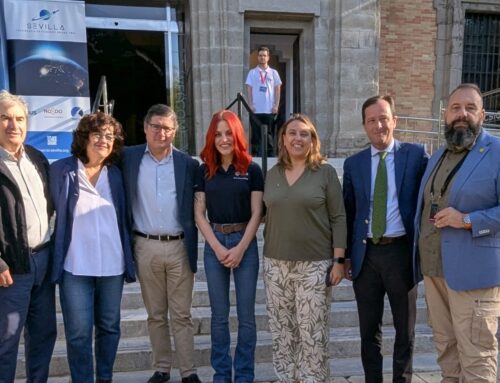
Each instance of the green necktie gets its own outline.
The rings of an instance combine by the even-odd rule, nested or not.
[[[386,226],[387,198],[388,188],[387,171],[385,159],[388,153],[384,151],[378,153],[380,157],[379,163],[377,169],[377,173],[375,183],[373,201],[372,226],[372,233],[373,237],[372,240],[376,245],[385,232]]]

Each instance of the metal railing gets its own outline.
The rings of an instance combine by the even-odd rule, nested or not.
[[[407,142],[420,143],[425,145],[427,151],[431,154],[435,152],[438,148],[444,144],[444,120],[441,118],[425,118],[405,116],[398,116],[398,124],[395,133],[396,136],[399,140]],[[486,117],[483,126],[488,132],[496,136],[500,136],[500,112],[486,112]]]
[[[101,77],[92,108],[92,113],[99,111],[101,107],[105,114],[113,115],[114,104],[115,104],[114,100],[108,101],[107,85],[106,80],[106,76],[101,76]]]
[[[395,135],[400,141],[424,144],[426,148],[427,152],[431,154],[441,146],[443,142],[443,133],[442,129],[444,128],[440,118],[424,118],[405,116],[398,116],[398,123],[395,131]]]
[[[261,144],[260,142],[262,164],[261,164],[264,177],[266,176],[268,164],[268,156],[267,152],[268,144],[268,127],[266,124],[262,124],[255,116],[242,93],[238,91],[236,98],[224,109],[228,110],[236,104],[237,108],[237,113],[240,120],[243,124],[242,117],[243,108],[245,108],[249,115],[251,120],[258,126],[260,126],[261,134]],[[248,136],[249,142],[249,150],[251,147],[251,126],[248,130],[249,132]]]

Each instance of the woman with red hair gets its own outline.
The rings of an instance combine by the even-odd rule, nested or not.
[[[195,194],[195,217],[197,225],[206,240],[204,252],[204,262],[211,308],[211,338],[212,342],[211,361],[214,372],[213,383],[233,382],[233,365],[234,363],[234,383],[254,382],[254,358],[256,342],[255,301],[259,262],[256,234],[262,215],[263,177],[260,167],[253,162],[247,151],[247,142],[242,124],[237,115],[230,111],[225,110],[214,113],[206,135],[206,142],[200,156],[204,163],[200,166]],[[229,290],[231,270],[233,274],[237,303],[238,329],[238,338],[233,364],[230,351],[230,334],[228,322],[230,302],[229,297]]]

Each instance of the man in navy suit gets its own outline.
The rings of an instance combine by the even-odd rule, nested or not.
[[[461,84],[450,94],[444,116],[446,145],[433,155],[423,177],[419,193],[415,226],[415,276],[418,281],[423,275],[430,322],[442,372],[442,382],[496,382],[498,345],[496,336],[498,319],[500,312],[500,139],[488,134],[482,127],[485,116],[481,92],[476,84]]]
[[[144,128],[147,144],[125,148],[122,164],[131,224],[134,236],[134,250],[138,276],[141,286],[142,295],[148,314],[148,327],[153,354],[153,366],[156,371],[147,383],[164,383],[170,379],[170,371],[173,363],[169,327],[172,328],[178,364],[183,383],[200,383],[194,364],[194,336],[191,309],[194,274],[197,269],[197,252],[198,240],[193,211],[194,182],[199,163],[195,160],[174,148],[173,143],[178,126],[175,112],[169,106],[158,104],[149,108],[144,121]],[[170,325],[167,316],[168,312],[170,319]]]
[[[381,351],[382,341],[382,320],[384,309],[384,295],[388,295],[396,333],[393,356],[393,382],[410,382],[412,375],[412,360],[415,332],[417,286],[413,283],[412,266],[412,250],[415,211],[419,184],[427,163],[427,154],[422,146],[399,142],[392,137],[397,122],[393,98],[389,96],[375,96],[366,100],[362,107],[362,121],[371,146],[357,154],[347,158],[344,164],[343,190],[348,230],[348,240],[345,269],[347,278],[352,279],[358,309],[361,338],[361,354],[366,382],[382,382],[383,359]]]

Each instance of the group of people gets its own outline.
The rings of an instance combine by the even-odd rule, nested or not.
[[[415,342],[417,283],[424,279],[428,318],[437,352],[437,361],[441,369],[442,382],[496,382],[498,345],[496,336],[500,309],[500,140],[486,132],[482,125],[485,119],[481,90],[474,84],[461,84],[450,93],[444,115],[446,144],[429,159],[421,145],[400,142],[392,136],[397,123],[393,97],[378,96],[367,99],[362,107],[362,121],[371,146],[344,161],[343,192],[347,221],[346,278],[352,280],[358,308],[361,343],[361,356],[366,382],[382,382],[382,321],[385,294],[390,303],[395,331],[392,367],[393,382],[410,382],[412,377],[412,359]]]
[[[242,124],[236,114],[225,109],[213,115],[200,156],[202,164],[173,147],[177,126],[176,113],[166,105],[152,105],[144,120],[145,144],[125,148],[121,125],[111,116],[96,112],[83,117],[74,131],[70,157],[49,164],[40,152],[24,143],[28,113],[23,100],[5,91],[0,92],[0,373],[0,383],[13,383],[20,337],[24,327],[27,381],[45,383],[56,334],[54,283],[58,283],[66,335],[68,361],[73,382],[110,382],[120,335],[120,303],[124,281],[133,282],[137,273],[145,306],[155,371],[147,383],[169,382],[173,359],[170,337],[172,331],[177,362],[183,383],[200,383],[195,367],[191,308],[199,230],[205,238],[204,263],[211,309],[213,383],[254,382],[256,341],[255,302],[259,265],[256,231],[265,216],[263,273],[275,371],[279,382],[327,382],[329,378],[329,329],[331,289],[345,278],[352,280],[358,308],[364,381],[382,383],[382,319],[385,295],[389,299],[396,334],[393,355],[393,382],[411,382],[415,334],[417,283],[424,277],[428,311],[444,382],[496,382],[498,348],[496,336],[500,302],[500,141],[482,128],[485,116],[479,87],[464,83],[451,92],[444,117],[446,145],[429,159],[423,146],[397,141],[394,136],[397,120],[392,96],[374,96],[362,105],[362,122],[371,146],[345,160],[343,182],[321,153],[318,132],[308,116],[295,113],[279,130],[277,163],[264,178],[260,167],[252,160]],[[238,324],[236,351],[232,354],[229,323],[231,273],[234,279]],[[52,236],[49,223],[55,209],[56,217]]]

